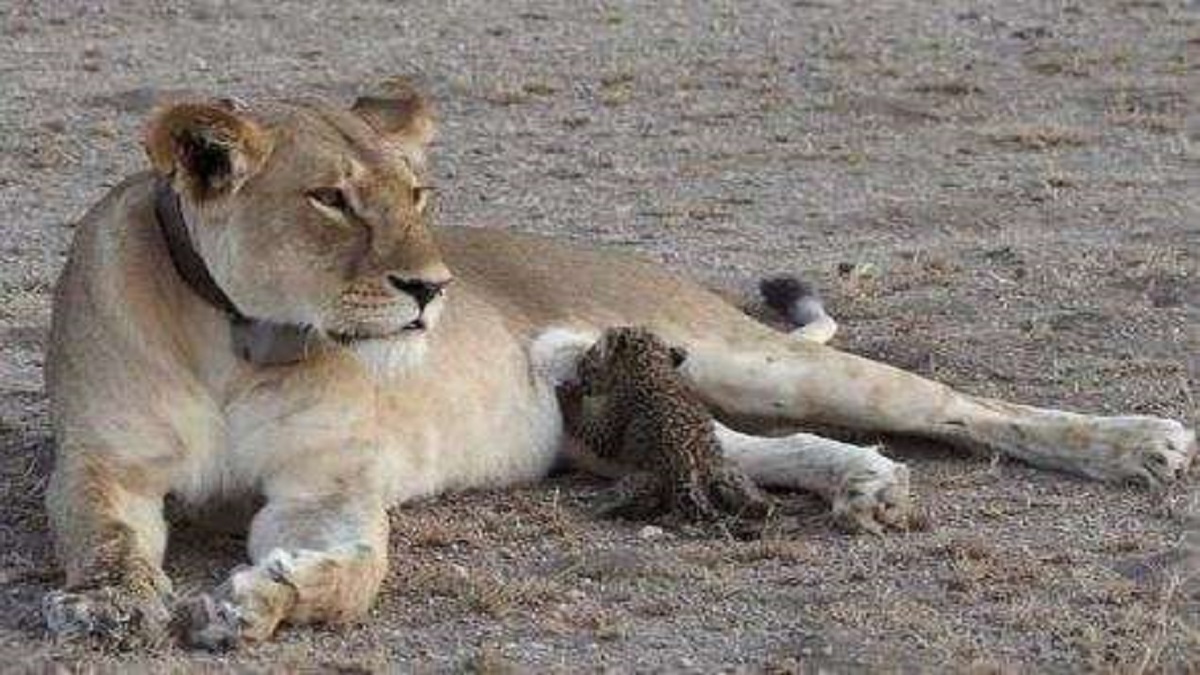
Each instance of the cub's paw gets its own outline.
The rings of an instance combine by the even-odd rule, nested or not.
[[[598,495],[590,510],[595,517],[602,519],[625,520],[636,521],[649,519],[664,514],[667,509],[657,495],[648,492],[633,494],[610,487]]]
[[[762,520],[768,517],[773,510],[773,505],[769,497],[762,493],[754,483],[735,465],[727,464],[716,473],[709,488],[715,499],[724,512],[737,519],[750,520]]]
[[[907,527],[911,506],[909,487],[909,470],[904,464],[895,462],[876,453],[871,462],[865,462],[851,469],[845,474],[831,497],[833,515],[836,522],[845,529],[853,532],[864,531],[874,534],[882,534],[886,528],[902,529]]]
[[[1196,433],[1176,421],[1151,417],[1134,416],[1097,419],[1089,430],[1089,446],[1087,456],[1096,458],[1096,462],[1084,470],[1091,477],[1116,482],[1135,482],[1150,488],[1159,488],[1183,478],[1194,459],[1197,451]]]
[[[156,594],[138,594],[116,587],[107,586],[91,589],[74,591],[56,590],[45,595],[42,602],[42,613],[48,633],[56,639],[67,640],[97,640],[123,649],[159,647],[167,638],[170,613],[164,600]]]

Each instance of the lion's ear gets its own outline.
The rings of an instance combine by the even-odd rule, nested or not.
[[[173,181],[176,187],[187,190],[194,199],[206,199],[231,193],[237,189],[262,166],[271,150],[270,136],[254,121],[238,113],[227,102],[203,103],[184,103],[164,107],[153,115],[145,131],[144,144],[153,167],[161,175]]]
[[[384,84],[380,93],[357,98],[351,109],[388,142],[398,145],[419,161],[423,161],[425,147],[433,138],[435,130],[432,108],[427,99],[405,80],[397,79]]]

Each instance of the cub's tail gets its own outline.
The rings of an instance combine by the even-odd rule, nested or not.
[[[788,319],[795,328],[790,333],[797,338],[823,344],[829,341],[837,332],[837,324],[826,311],[819,295],[811,285],[793,276],[780,276],[763,279],[760,283],[759,290],[765,305]]]

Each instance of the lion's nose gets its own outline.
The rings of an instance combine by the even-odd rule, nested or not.
[[[423,310],[431,301],[439,295],[452,280],[449,278],[437,281],[424,279],[412,279],[393,274],[388,276],[388,281],[394,288],[411,296],[416,302],[419,308]]]

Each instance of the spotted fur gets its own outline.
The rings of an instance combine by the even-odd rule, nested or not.
[[[606,497],[600,511],[608,515],[641,516],[675,513],[688,519],[710,521],[725,515],[761,517],[769,510],[767,500],[740,470],[722,456],[711,414],[676,370],[686,358],[686,351],[669,346],[646,328],[622,327],[609,330],[580,358],[575,406],[567,406],[568,428],[597,456],[629,470]]]

